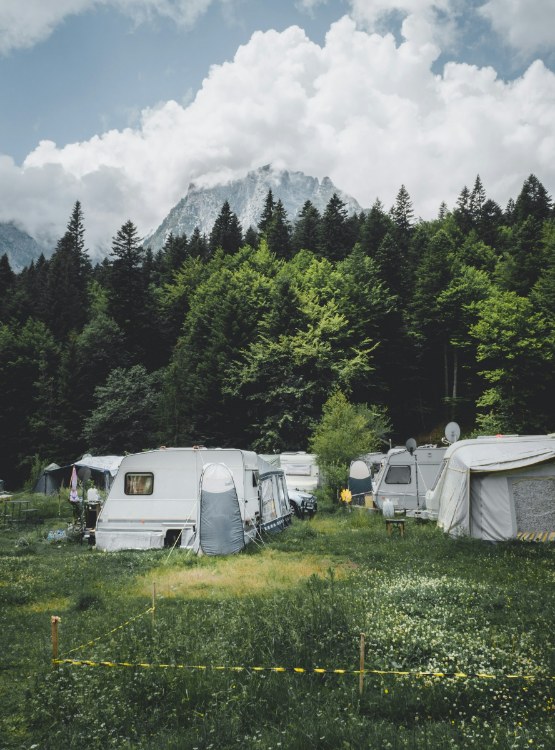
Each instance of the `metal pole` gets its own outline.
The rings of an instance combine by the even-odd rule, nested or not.
[[[416,492],[417,506],[417,510],[419,510],[419,503],[418,482],[418,468],[416,450],[414,453],[415,468],[416,478]]]
[[[58,624],[61,619],[59,616],[51,615],[51,630],[52,652],[52,657],[53,661],[58,659]]]
[[[361,632],[360,634],[359,657],[359,693],[362,697],[364,686],[364,678],[365,656],[365,634]]]

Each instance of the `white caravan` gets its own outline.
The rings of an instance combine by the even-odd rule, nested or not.
[[[320,485],[319,467],[318,467],[315,455],[304,452],[285,452],[280,454],[279,461],[280,466],[284,470],[288,489],[311,493]]]
[[[426,508],[426,492],[434,486],[441,467],[446,448],[425,445],[417,447],[411,454],[406,448],[398,447],[390,449],[383,460],[380,470],[374,478],[374,502],[379,509],[383,509],[384,500],[390,500],[396,510],[421,511]]]
[[[202,551],[202,518],[213,527],[215,522],[223,529],[226,524],[236,524],[239,517],[244,545],[252,540],[260,529],[287,525],[291,515],[282,472],[271,472],[269,476],[263,476],[263,501],[259,489],[259,463],[257,453],[235,449],[163,448],[124,457],[107,499],[98,518],[95,535],[97,547],[102,550],[143,549],[161,548],[179,542],[181,547]],[[214,465],[223,465],[229,473],[216,471],[204,477],[205,468]],[[212,536],[209,554],[216,554],[217,543]],[[220,554],[225,554],[226,541]],[[237,539],[237,527],[233,533]]]
[[[488,541],[501,541],[515,538],[523,534],[533,534],[544,539],[555,537],[555,435],[541,436],[495,436],[458,441],[447,449],[442,470],[435,487],[428,493],[427,507],[437,518],[438,526],[451,535],[467,535]]]

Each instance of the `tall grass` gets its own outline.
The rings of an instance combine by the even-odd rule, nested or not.
[[[4,668],[0,673],[0,748],[199,748],[343,748],[554,747],[554,664],[552,630],[555,599],[554,546],[517,544],[486,545],[470,540],[449,540],[433,526],[408,522],[405,537],[387,537],[382,518],[355,512],[322,514],[310,522],[296,521],[286,532],[269,538],[264,546],[230,558],[197,558],[182,550],[106,554],[76,543],[46,544],[44,528],[35,532],[34,554],[17,554],[18,533],[5,531],[0,537],[0,638]],[[208,669],[140,667],[50,666],[50,614],[61,614],[60,651],[78,660],[201,666]],[[360,633],[365,632],[367,670],[363,695],[359,695],[357,674],[313,673],[314,668],[357,670]],[[386,674],[376,672],[466,672],[465,678]],[[144,614],[151,601],[153,582],[158,592],[155,616]],[[286,667],[286,672],[272,672],[271,667]],[[477,673],[494,674],[494,678],[476,677]]]

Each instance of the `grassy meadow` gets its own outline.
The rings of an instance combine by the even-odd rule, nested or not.
[[[324,748],[344,750],[368,748],[555,748],[555,658],[553,648],[555,609],[555,545],[516,543],[492,545],[470,540],[449,540],[432,524],[419,524],[407,518],[405,536],[387,536],[382,516],[324,508],[312,522],[295,520],[289,529],[230,558],[200,558],[178,549],[141,552],[105,553],[71,540],[48,541],[48,532],[68,525],[67,503],[32,498],[43,519],[37,526],[0,527],[0,749],[37,750],[49,748],[109,748],[150,750],[260,748],[276,750]],[[59,615],[59,658],[92,663],[51,665],[51,615]],[[359,634],[365,633],[365,680],[362,695],[359,690]],[[144,666],[95,666],[102,662]],[[148,611],[156,591],[156,613]]]

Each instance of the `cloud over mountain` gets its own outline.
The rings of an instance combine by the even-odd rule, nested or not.
[[[527,175],[533,171],[551,192],[555,187],[555,143],[553,121],[555,106],[555,75],[538,60],[519,78],[508,83],[498,78],[494,69],[449,62],[439,75],[431,69],[439,50],[424,33],[407,33],[407,39],[398,45],[392,35],[366,31],[347,16],[332,25],[322,47],[309,40],[303,30],[294,26],[282,31],[256,32],[231,61],[211,68],[193,102],[185,107],[172,100],[142,112],[139,127],[99,134],[89,140],[60,147],[50,141],[42,141],[20,167],[7,157],[0,158],[0,221],[16,220],[35,236],[62,232],[74,201],[79,198],[85,210],[88,244],[108,243],[122,223],[130,217],[144,234],[159,224],[170,208],[185,195],[189,182],[208,185],[235,178],[266,163],[319,177],[327,176],[366,207],[379,197],[390,206],[401,184],[405,184],[413,199],[416,213],[428,218],[435,215],[442,199],[453,205],[460,190],[480,173],[489,196],[502,203],[517,194]],[[424,9],[432,3],[421,0]]]

